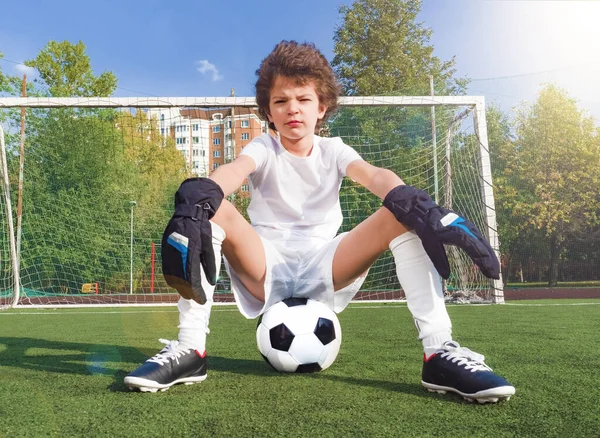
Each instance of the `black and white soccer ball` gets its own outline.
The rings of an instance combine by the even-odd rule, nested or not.
[[[305,298],[289,298],[273,305],[259,318],[256,334],[258,348],[264,359],[276,370],[282,372],[314,372],[326,369],[334,362],[339,352],[342,336],[340,323],[335,312],[321,302]]]

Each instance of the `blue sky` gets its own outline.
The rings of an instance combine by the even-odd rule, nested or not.
[[[333,36],[335,27],[342,23],[337,9],[342,4],[351,4],[352,0],[304,0],[289,2],[279,0],[229,1],[182,0],[173,3],[162,0],[116,0],[93,1],[71,0],[25,0],[21,2],[3,2],[0,30],[0,50],[5,57],[0,66],[5,73],[16,74],[25,71],[19,63],[35,56],[49,40],[84,41],[95,72],[110,70],[119,77],[117,96],[228,96],[232,87],[238,96],[253,96],[254,73],[261,59],[283,38],[314,42],[331,61],[333,57]],[[444,60],[456,55],[458,74],[472,79],[468,94],[483,95],[508,110],[523,101],[533,101],[542,84],[552,82],[564,88],[600,122],[600,30],[600,1],[448,0],[424,0],[419,20],[433,30],[432,44],[438,57]]]

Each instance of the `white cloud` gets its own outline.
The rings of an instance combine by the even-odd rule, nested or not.
[[[200,60],[196,61],[197,69],[200,73],[204,74],[208,73],[212,75],[212,81],[218,81],[223,79],[223,76],[219,72],[215,65],[211,63],[207,60]]]
[[[37,72],[35,68],[27,66],[23,64],[18,64],[14,67],[19,73],[23,74],[27,74],[29,76],[33,76],[37,75]]]

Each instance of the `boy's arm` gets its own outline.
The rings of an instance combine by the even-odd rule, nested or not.
[[[226,197],[236,191],[242,184],[245,178],[249,176],[255,169],[255,164],[253,159],[246,155],[241,155],[233,161],[217,168],[209,177],[212,180],[218,184],[223,191]]]
[[[389,170],[374,166],[363,160],[353,160],[347,167],[346,172],[347,176],[367,189],[376,196],[383,200],[392,189],[404,183],[395,173]]]
[[[450,275],[450,265],[444,248],[444,244],[456,245],[466,251],[469,256],[479,267],[484,275],[490,278],[500,279],[500,264],[494,251],[475,225],[455,212],[438,206],[426,192],[404,184],[400,178],[391,171],[373,166],[362,160],[355,160],[348,165],[346,171],[347,175],[384,201],[383,206],[392,212],[398,221],[415,230],[422,242],[425,250],[441,276],[447,279]]]

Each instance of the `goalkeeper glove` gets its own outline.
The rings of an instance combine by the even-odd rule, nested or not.
[[[224,194],[220,186],[209,178],[189,178],[182,183],[175,195],[175,211],[164,232],[161,244],[163,275],[168,285],[176,289],[182,297],[194,300],[200,304],[204,304],[207,300],[206,294],[201,284],[201,273],[203,268],[206,279],[212,285],[216,284],[218,269],[215,262],[215,256],[212,241],[212,232],[210,220],[214,215],[222,202]]]
[[[399,222],[414,229],[421,240],[424,248],[438,272],[443,278],[448,279],[450,274],[450,267],[443,244],[450,244],[462,248],[478,267],[485,276],[489,278],[499,279],[500,269],[500,264],[493,249],[474,224],[451,210],[438,206],[427,193],[414,187],[406,185],[401,185],[391,190],[384,199],[383,205],[391,211]]]

